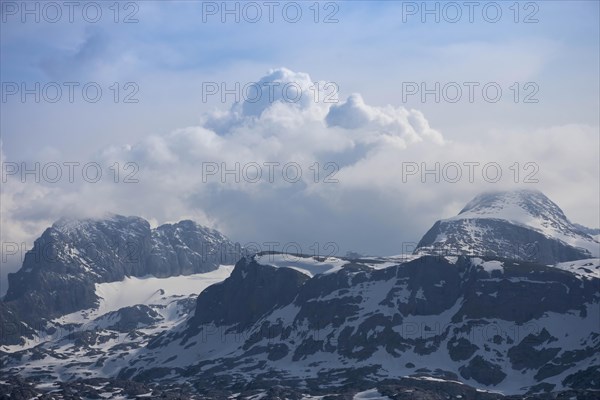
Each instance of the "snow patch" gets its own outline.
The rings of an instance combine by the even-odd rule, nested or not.
[[[389,397],[381,395],[381,393],[376,389],[371,389],[369,390],[357,393],[355,395],[352,400],[391,400]]]
[[[600,258],[591,258],[588,259],[566,262],[556,264],[554,267],[570,272],[580,278],[589,279],[594,279],[592,278],[600,279]]]
[[[163,299],[174,296],[185,297],[197,295],[209,286],[224,281],[231,273],[234,266],[230,265],[222,265],[217,269],[211,272],[182,276],[177,276],[166,278],[157,278],[153,276],[139,277],[126,277],[123,281],[96,284],[96,295],[101,298],[97,309],[78,311],[59,318],[53,321],[60,324],[81,323],[92,320],[111,311],[116,311],[122,308],[142,304],[148,305],[164,303]]]
[[[320,274],[328,274],[337,272],[342,269],[343,266],[349,263],[347,261],[333,257],[327,257],[321,261],[315,257],[302,257],[289,254],[266,254],[262,255],[257,255],[254,260],[261,265],[268,265],[280,268],[290,268],[298,271],[310,277]]]

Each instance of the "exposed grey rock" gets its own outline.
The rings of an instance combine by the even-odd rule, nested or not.
[[[136,306],[126,307],[113,312],[108,313],[102,317],[110,322],[108,329],[123,333],[131,332],[141,327],[149,326],[160,320],[161,318],[159,314],[151,308],[145,305],[134,305]]]
[[[535,368],[539,368],[545,365],[557,355],[561,349],[556,347],[551,346],[552,341],[557,340],[551,336],[545,328],[537,335],[531,334],[527,335],[519,344],[513,347],[507,352],[514,369]]]
[[[305,275],[292,269],[281,269],[256,263],[251,257],[244,257],[237,263],[233,272],[230,277],[220,284],[214,285],[203,291],[198,298],[194,318],[190,321],[191,326],[209,323],[214,323],[218,325],[236,325],[240,330],[254,323],[264,314],[277,306],[286,304],[293,300],[299,287],[309,278]]]
[[[471,358],[471,357],[479,347],[471,343],[466,338],[460,338],[456,339],[454,338],[449,341],[447,346],[451,359],[455,361],[467,360]]]
[[[574,389],[580,389],[596,391],[600,390],[600,366],[596,365],[570,375],[566,377],[563,383]]]
[[[499,366],[492,363],[486,360],[481,356],[478,355],[471,359],[468,365],[460,368],[461,376],[468,379],[472,378],[476,381],[485,385],[495,385],[501,382],[506,376],[506,375]]]

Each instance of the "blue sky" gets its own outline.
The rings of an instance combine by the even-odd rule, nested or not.
[[[497,23],[486,22],[479,10],[491,2],[481,2],[470,24],[464,2],[457,2],[464,16],[458,23],[421,21],[420,14],[403,16],[403,9],[423,2],[377,1],[336,2],[338,23],[314,23],[310,2],[302,2],[303,18],[297,23],[289,23],[276,11],[274,24],[264,17],[257,23],[221,21],[218,14],[204,17],[202,1],[142,1],[120,3],[119,24],[106,3],[99,23],[88,23],[76,10],[73,24],[63,18],[58,23],[23,21],[3,6],[0,43],[1,81],[43,85],[49,82],[97,82],[104,90],[101,101],[91,104],[77,97],[74,102],[20,102],[17,94],[0,104],[3,161],[23,163],[103,160],[104,164],[138,162],[141,182],[134,186],[76,183],[3,182],[2,241],[32,242],[50,222],[70,212],[80,215],[108,212],[141,215],[157,223],[189,217],[218,228],[238,241],[262,240],[339,242],[340,249],[382,254],[398,253],[401,242],[417,241],[435,220],[450,216],[479,191],[516,186],[512,183],[398,184],[397,160],[416,162],[496,161],[506,167],[515,162],[537,162],[540,180],[536,186],[557,202],[574,221],[596,227],[600,225],[598,208],[599,96],[599,3],[595,1],[518,2],[520,23],[514,23],[514,2],[499,2],[503,15]],[[270,69],[289,69],[285,79],[319,81],[336,83],[340,106],[354,93],[360,93],[359,105],[342,109],[344,118],[363,111],[370,122],[345,133],[338,127],[327,126],[323,116],[330,104],[292,111],[272,109],[260,121],[234,123],[232,101],[221,103],[216,96],[202,102],[202,82],[248,83],[271,77]],[[203,161],[272,160],[336,163],[341,166],[339,184],[330,187],[261,185],[217,188],[197,182],[198,167]],[[405,83],[495,82],[503,88],[502,100],[492,104],[479,97],[473,102],[421,101],[418,95],[403,101],[402,88]],[[109,86],[136,83],[138,104],[113,103]],[[522,101],[527,83],[538,85],[537,103],[513,102],[510,86],[517,81]],[[229,133],[213,136],[209,128],[222,113]],[[137,23],[123,24],[124,14],[137,8]],[[403,130],[415,117],[429,127]],[[319,18],[336,8],[321,1]],[[533,10],[538,23],[521,22]],[[434,141],[431,129],[444,139]]]
[[[402,1],[340,2],[335,24],[314,23],[307,7],[303,7],[306,17],[296,24],[286,23],[278,13],[273,24],[263,19],[257,23],[221,23],[218,16],[210,16],[207,23],[202,23],[202,3],[193,1],[171,2],[139,2],[138,24],[112,23],[112,11],[105,8],[102,21],[95,24],[86,23],[76,12],[75,23],[22,23],[12,14],[2,26],[2,81],[139,81],[141,105],[129,108],[119,119],[119,112],[108,108],[116,127],[101,121],[90,135],[111,142],[108,129],[123,137],[123,122],[135,139],[142,137],[155,127],[166,131],[194,122],[198,114],[220,104],[199,104],[199,83],[205,80],[250,81],[258,79],[270,68],[283,67],[309,73],[313,78],[338,82],[342,97],[358,91],[373,105],[397,104],[402,81],[494,81],[503,79],[540,82],[543,103],[534,107],[511,106],[510,114],[525,126],[536,127],[543,118],[548,125],[570,123],[575,116],[578,122],[597,124],[598,88],[598,2],[538,2],[537,24],[514,23],[512,10],[503,2],[503,18],[497,23],[488,23],[475,11],[475,23],[469,23],[466,16],[458,23],[420,23],[420,15],[408,16],[406,24],[402,22]],[[56,140],[56,135],[41,132],[48,122],[55,124],[72,119],[72,111],[80,105],[32,106],[8,103],[3,104],[4,111],[13,115],[35,111],[40,117],[26,124],[19,118],[4,120],[4,144],[18,151],[21,133],[37,133],[43,141]],[[476,106],[463,107],[414,102],[407,104],[424,110],[440,125],[458,134],[481,128],[478,121],[465,122]],[[484,122],[505,123],[504,112],[500,107],[480,107]],[[131,126],[128,116],[143,116],[147,123]],[[80,135],[81,129],[70,123],[66,130],[69,136]],[[521,19],[532,10],[521,10]],[[84,111],[85,120],[94,119]]]

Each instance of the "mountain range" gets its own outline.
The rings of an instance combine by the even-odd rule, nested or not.
[[[56,398],[272,398],[491,399],[514,398],[595,398],[600,386],[600,247],[593,230],[570,222],[559,207],[539,191],[486,192],[470,201],[457,216],[436,222],[422,238],[414,253],[387,257],[326,257],[270,252],[251,254],[217,231],[186,220],[153,228],[142,218],[115,215],[105,219],[60,220],[44,232],[25,257],[21,270],[9,276],[9,290],[0,304],[1,327],[0,348],[3,376],[0,382],[0,397],[25,398],[52,394]]]

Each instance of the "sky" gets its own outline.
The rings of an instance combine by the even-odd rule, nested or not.
[[[2,1],[0,35],[2,98],[0,104],[0,150],[2,159],[0,295],[6,291],[6,274],[19,268],[24,254],[45,229],[61,217],[98,217],[111,213],[143,216],[154,226],[187,218],[220,230],[235,241],[280,249],[292,243],[307,253],[344,255],[349,250],[365,254],[390,255],[409,251],[436,220],[454,215],[472,198],[482,191],[521,188],[540,189],[561,207],[572,221],[591,227],[600,227],[599,42],[600,9],[598,1],[490,2],[412,2],[404,1],[270,2],[131,1],[96,3]]]

